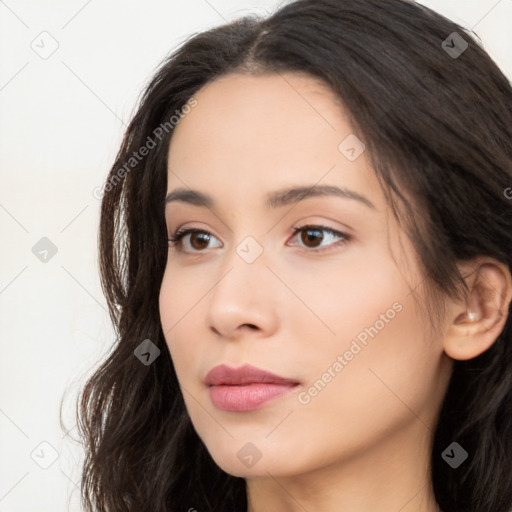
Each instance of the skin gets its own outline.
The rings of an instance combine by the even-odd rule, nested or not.
[[[447,302],[446,320],[432,340],[411,289],[422,298],[424,280],[414,248],[394,219],[365,153],[351,162],[337,147],[353,131],[338,101],[322,82],[303,74],[259,75],[229,74],[207,85],[195,95],[198,105],[176,126],[169,149],[168,193],[182,186],[210,194],[216,203],[212,209],[175,201],[166,206],[166,221],[169,236],[184,226],[211,232],[210,240],[185,235],[181,251],[171,246],[160,292],[160,311],[162,326],[190,418],[215,462],[226,472],[247,479],[250,512],[286,511],[437,512],[429,471],[431,444],[437,414],[448,384],[453,360],[475,357],[492,344],[505,325],[507,307],[512,295],[509,269],[487,257],[461,265],[472,293],[467,302]],[[300,382],[298,389],[251,412],[227,412],[214,407],[203,379],[209,370],[222,363],[237,367],[247,363]],[[329,196],[314,197],[274,209],[265,206],[266,193],[296,185],[333,185],[350,189],[372,201],[374,208],[352,199]],[[354,339],[399,303],[401,307],[350,361],[343,357]],[[351,235],[344,245],[340,237],[323,230],[308,244],[307,233],[294,234],[293,227],[319,225]],[[249,264],[235,250],[250,235],[264,251]],[[262,457],[249,468],[236,455],[247,441],[255,445]],[[332,379],[306,403],[298,401],[327,371]],[[338,373],[332,367],[341,355],[346,363]],[[468,304],[475,316],[471,321],[466,315]]]

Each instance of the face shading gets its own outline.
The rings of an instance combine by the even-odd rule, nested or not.
[[[427,459],[432,423],[445,390],[448,373],[441,340],[427,340],[425,321],[411,292],[422,294],[424,281],[414,248],[394,219],[367,156],[335,97],[323,83],[307,75],[287,73],[252,76],[232,73],[213,82],[196,93],[197,105],[176,127],[169,147],[166,221],[169,236],[190,229],[170,250],[160,293],[160,319],[190,418],[197,432],[218,465],[228,473],[250,479],[320,474],[336,466],[340,474],[371,475],[384,486],[383,469],[408,481],[419,481],[426,469],[419,461]],[[235,368],[248,364],[284,378],[286,382],[258,383],[223,383],[211,387],[203,381],[211,369],[222,364]]]

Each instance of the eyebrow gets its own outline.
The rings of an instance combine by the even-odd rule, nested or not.
[[[376,209],[374,204],[370,200],[356,192],[347,189],[329,185],[314,185],[312,186],[300,186],[288,188],[272,192],[267,195],[265,206],[273,209],[286,206],[293,203],[309,198],[321,196],[333,196],[357,201],[367,206],[372,209]],[[214,209],[215,205],[215,201],[211,196],[195,190],[190,189],[178,188],[168,194],[165,199],[165,206],[172,202],[177,201],[205,208]]]

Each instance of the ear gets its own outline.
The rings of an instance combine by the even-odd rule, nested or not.
[[[476,357],[490,348],[502,331],[507,320],[510,303],[512,299],[512,280],[509,267],[493,258],[480,256],[472,260],[458,265],[469,289],[467,300],[462,303],[454,303],[451,313],[451,321],[446,332],[444,343],[444,351],[450,357],[457,360],[468,360]]]

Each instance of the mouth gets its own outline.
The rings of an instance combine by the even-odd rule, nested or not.
[[[289,393],[301,384],[297,381],[282,377],[249,365],[245,365],[238,368],[232,368],[223,364],[212,369],[205,378],[204,382],[209,388],[209,396],[215,406],[220,409],[226,411],[241,412],[255,410],[267,403]]]

